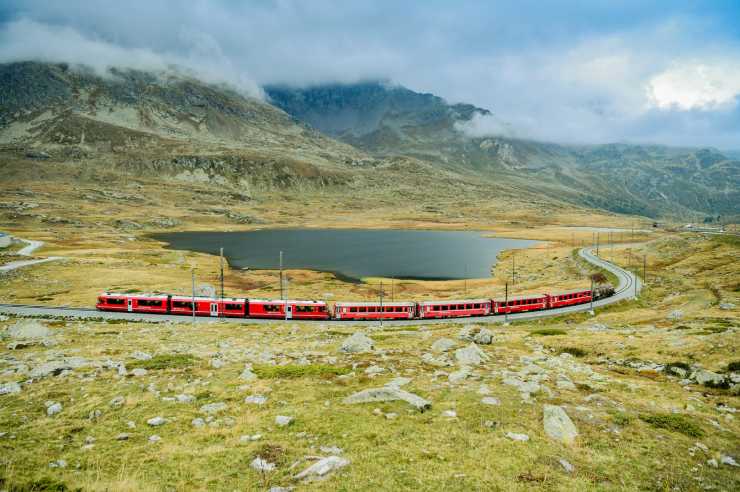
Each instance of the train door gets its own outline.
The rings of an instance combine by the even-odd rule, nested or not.
[[[127,308],[128,312],[132,312],[133,310],[133,300],[130,298],[128,298],[127,301]]]
[[[217,317],[218,315],[218,304],[216,303],[210,303],[210,316],[213,317]]]
[[[292,313],[293,306],[289,304],[286,304],[286,319],[292,319],[292,317],[293,311]]]

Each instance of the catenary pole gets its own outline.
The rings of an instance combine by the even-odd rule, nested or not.
[[[192,295],[192,319],[193,325],[195,322],[196,311],[195,292],[195,275],[194,266],[191,270]]]

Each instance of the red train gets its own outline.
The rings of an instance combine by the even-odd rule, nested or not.
[[[515,297],[506,299],[478,299],[411,302],[392,301],[388,302],[336,302],[332,312],[326,302],[309,300],[274,300],[265,299],[197,297],[163,294],[148,294],[104,293],[99,296],[96,306],[97,310],[145,313],[185,315],[192,316],[195,310],[195,316],[316,320],[380,320],[452,318],[482,316],[550,309],[591,302],[593,292],[587,289],[560,293],[552,295],[546,294]],[[595,289],[594,300],[614,294],[612,288]]]

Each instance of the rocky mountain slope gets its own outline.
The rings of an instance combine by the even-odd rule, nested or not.
[[[490,111],[469,105],[449,104],[437,97],[386,84],[369,82],[355,85],[335,85],[298,89],[267,87],[266,91],[273,103],[307,124],[377,156],[409,155],[461,173],[471,173],[482,179],[517,189],[526,189],[548,197],[564,199],[573,203],[617,212],[655,216],[678,216],[708,214],[737,215],[740,211],[740,162],[713,149],[676,149],[659,146],[617,144],[586,146],[567,146],[494,136],[471,138],[460,130],[474,115],[489,116]]]

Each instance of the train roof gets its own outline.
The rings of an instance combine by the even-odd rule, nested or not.
[[[238,302],[246,302],[246,298],[236,298],[224,297],[222,300],[220,297],[202,296],[175,295],[172,295],[172,300],[182,301],[195,300],[225,301]]]
[[[507,301],[512,301],[530,299],[541,299],[548,296],[548,294],[529,294],[531,295],[509,296]],[[495,298],[494,301],[499,302],[503,302],[507,300],[505,297],[503,298]]]
[[[590,288],[585,288],[583,289],[578,289],[559,292],[550,295],[555,296],[556,296],[572,294],[586,292],[590,292]]]
[[[167,299],[168,295],[167,294],[143,293],[125,293],[109,292],[105,292],[101,295],[121,297],[144,298]]]
[[[482,303],[491,302],[491,298],[487,298],[483,299],[476,299],[454,300],[442,300],[424,301],[418,303],[424,305],[449,304],[461,304],[478,303]]]
[[[326,305],[326,301],[310,300],[292,300],[270,299],[259,299],[251,298],[247,300],[251,303],[266,303],[281,304],[288,303],[293,304],[316,305]]]
[[[385,306],[413,306],[416,304],[414,302],[402,301],[392,301],[380,303],[381,302],[367,302],[359,301],[355,302],[349,301],[343,302],[336,302],[334,306],[345,307],[352,307],[359,306],[357,307],[370,306],[374,307]]]

